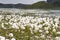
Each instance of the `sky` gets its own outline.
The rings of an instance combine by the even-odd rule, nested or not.
[[[47,1],[45,0],[0,0],[0,3],[8,4],[13,3],[14,4],[21,3],[26,4],[30,4],[40,1]]]

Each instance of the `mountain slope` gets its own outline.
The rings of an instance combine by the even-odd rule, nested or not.
[[[60,6],[54,5],[55,4],[50,4],[44,1],[40,1],[40,2],[35,3],[27,7],[28,8],[33,9],[31,8],[38,9],[59,9],[60,7]],[[57,4],[57,3],[56,2],[56,4]]]
[[[23,8],[28,5],[25,4],[20,4],[22,3],[14,4],[4,4],[0,3],[0,8]]]
[[[16,8],[29,9],[60,9],[60,8],[59,4],[60,6],[59,2],[54,2],[54,4],[51,4],[45,1],[41,1],[37,2],[31,5],[23,4],[20,3],[16,4],[4,4],[0,3],[0,8]],[[55,6],[55,4],[56,4],[56,5]]]

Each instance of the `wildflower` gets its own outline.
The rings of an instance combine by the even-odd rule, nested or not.
[[[17,40],[14,38],[10,39],[13,40]]]
[[[4,40],[8,40],[10,39],[6,39]]]
[[[53,32],[56,32],[56,29],[53,29]]]
[[[44,27],[44,30],[48,30],[50,28],[48,27]]]
[[[5,40],[5,37],[1,36],[0,35],[0,40]]]
[[[12,26],[12,28],[14,28],[19,29],[19,28],[16,24],[15,22]]]
[[[39,37],[44,38],[45,38],[45,35],[42,35]]]
[[[57,34],[60,34],[60,32],[57,32]]]
[[[40,28],[44,27],[41,25],[36,26],[39,28]]]
[[[21,29],[25,29],[24,25],[21,25]]]
[[[9,36],[12,37],[13,37],[13,33],[10,33]]]
[[[39,32],[43,32],[43,30],[39,30]]]
[[[54,39],[59,40],[60,40],[60,37],[57,37]]]
[[[49,32],[50,31],[46,31],[47,35]]]
[[[35,36],[35,38],[40,38],[37,36]]]

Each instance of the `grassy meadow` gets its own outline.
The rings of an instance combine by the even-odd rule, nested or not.
[[[38,15],[39,13],[43,13],[44,14],[44,13],[47,13],[48,14],[48,13],[51,13],[49,11],[43,11],[41,12],[41,11],[38,12],[38,11],[31,11],[30,13],[28,9],[28,12],[25,11],[23,10],[23,11],[20,11],[20,10],[16,11],[16,10],[15,11],[10,9],[11,11],[10,11],[8,9],[7,10],[5,9],[5,10],[4,9],[1,11],[1,9],[0,9],[0,40],[60,40],[60,16],[51,16],[51,15]],[[36,14],[34,14],[35,12]],[[29,12],[29,13],[28,12]]]

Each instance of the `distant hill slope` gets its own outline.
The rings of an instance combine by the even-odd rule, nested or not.
[[[0,3],[0,8],[15,8],[28,9],[60,9],[60,7],[57,3],[51,4],[47,3],[49,2],[43,1],[39,1],[41,2],[37,2],[31,5],[23,4],[20,3],[16,4],[4,4]],[[54,5],[55,4],[57,5]]]
[[[60,5],[60,0],[47,0],[47,1],[49,4]]]
[[[40,2],[35,3],[25,8],[31,8],[40,9],[38,8],[43,9],[59,9],[60,7],[59,5],[50,4],[44,1],[40,1]],[[56,4],[57,4],[57,3],[56,2]]]
[[[44,1],[40,1],[42,2],[38,2],[31,5],[30,8],[43,8],[50,7],[50,5]]]
[[[26,4],[20,4],[22,3],[14,4],[4,4],[0,3],[0,8],[24,8],[24,7],[29,5]]]

